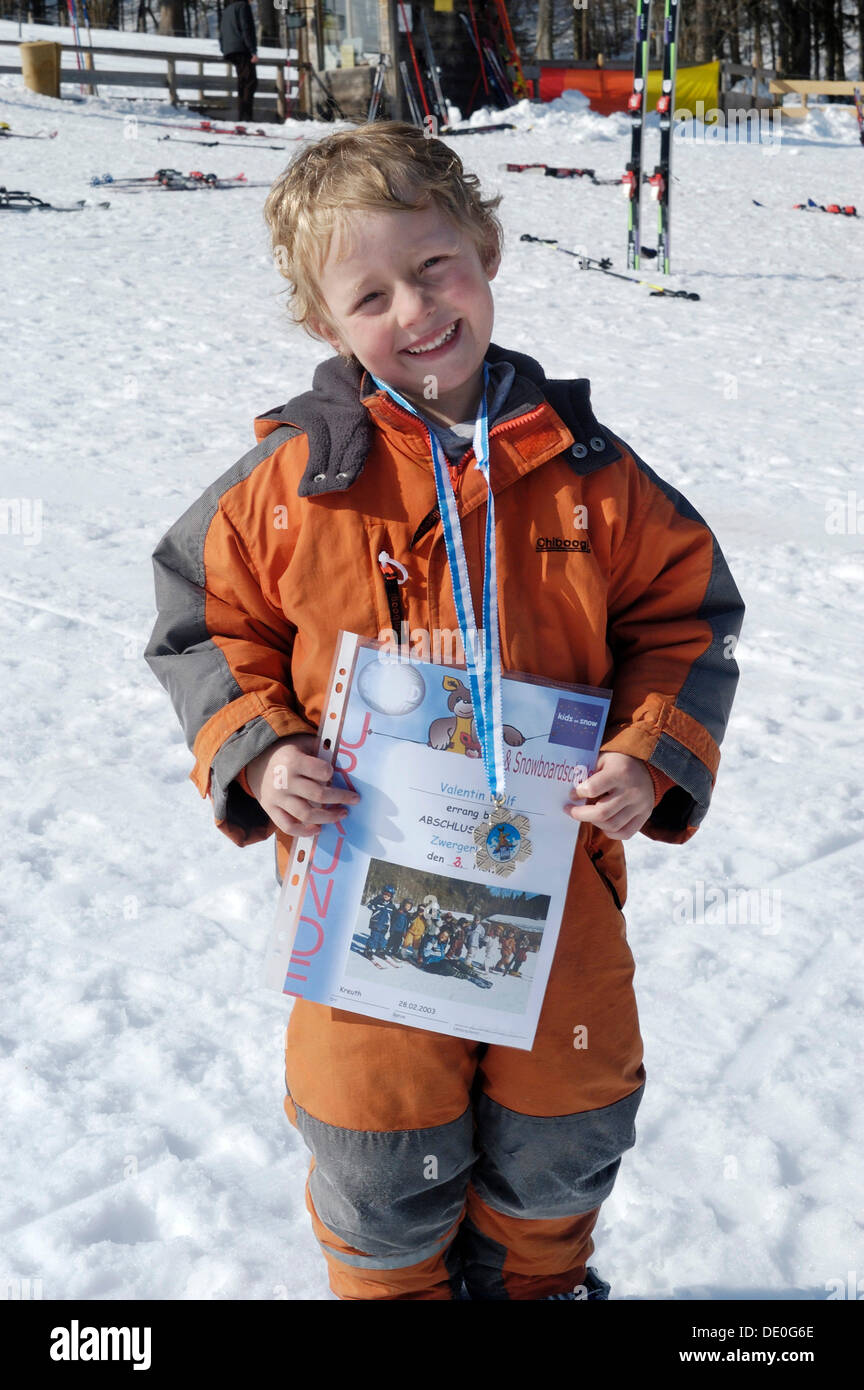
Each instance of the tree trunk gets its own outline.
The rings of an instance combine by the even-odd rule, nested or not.
[[[163,35],[186,36],[186,30],[183,0],[160,0],[160,16],[158,28],[158,32]]]
[[[281,47],[279,23],[279,14],[272,0],[258,0],[257,9],[259,26],[258,41],[262,46]]]
[[[845,17],[843,10],[843,0],[837,0],[837,9],[835,25],[835,30],[837,37],[837,49],[836,64],[837,80],[846,81],[845,64],[844,39]]]
[[[693,45],[693,56],[695,63],[700,64],[709,61],[711,56],[711,43],[709,35],[709,0],[696,0],[695,7],[695,31]]]
[[[534,59],[549,59],[553,58],[552,43],[552,16],[553,0],[538,0],[537,10],[536,41]]]
[[[757,3],[752,6],[754,30],[752,62],[757,68],[764,68],[762,40],[762,9],[761,4]]]
[[[799,78],[809,78],[811,74],[811,42],[809,5],[801,0],[796,0],[789,5],[788,32],[789,53],[785,70],[788,76]]]
[[[731,0],[729,7],[729,22],[728,35],[731,61],[736,64],[741,64],[740,26],[741,28],[741,9],[740,0]]]

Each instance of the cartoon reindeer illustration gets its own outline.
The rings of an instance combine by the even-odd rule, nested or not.
[[[474,758],[480,757],[482,752],[477,734],[470,691],[460,679],[447,674],[442,681],[443,688],[449,692],[448,703],[449,715],[434,720],[430,726],[428,736],[429,746],[440,751],[450,751]],[[525,742],[524,737],[514,726],[504,724],[503,731],[504,742],[512,746],[518,746]]]

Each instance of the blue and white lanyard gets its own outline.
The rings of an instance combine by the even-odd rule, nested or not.
[[[478,634],[470,587],[467,563],[456,497],[439,443],[432,429],[428,430],[439,510],[441,515],[458,623],[465,653],[470,693],[489,788],[494,801],[502,800],[505,788],[500,647],[497,590],[494,497],[490,486],[487,400],[488,364],[484,362],[484,384],[474,430],[473,445],[477,468],[487,484],[487,507],[484,554],[482,632]],[[394,389],[371,374],[376,385],[412,414],[420,418],[417,410]]]

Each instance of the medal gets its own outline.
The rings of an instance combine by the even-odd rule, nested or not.
[[[484,361],[482,390],[473,439],[476,466],[487,486],[487,503],[482,607],[483,629],[477,629],[456,496],[434,431],[428,429],[434,476],[457,617],[465,655],[474,720],[493,806],[487,810],[486,820],[475,828],[476,865],[479,870],[505,876],[531,855],[530,822],[524,814],[504,810],[505,788],[501,686],[501,668],[495,542],[495,507],[489,472],[488,422],[486,392],[489,377],[488,364]],[[419,414],[405,398],[373,375],[374,382],[414,416]]]
[[[476,852],[476,864],[478,869],[506,877],[514,871],[516,864],[528,858],[533,850],[529,837],[530,823],[527,815],[505,808],[501,801],[496,801],[494,807],[487,811],[485,819],[476,826],[473,832]]]

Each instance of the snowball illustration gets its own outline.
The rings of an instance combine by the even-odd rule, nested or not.
[[[371,661],[362,670],[358,679],[358,689],[363,700],[369,708],[381,714],[396,716],[411,714],[422,703],[425,693],[425,685],[421,674],[414,666],[390,656],[383,656]]]

